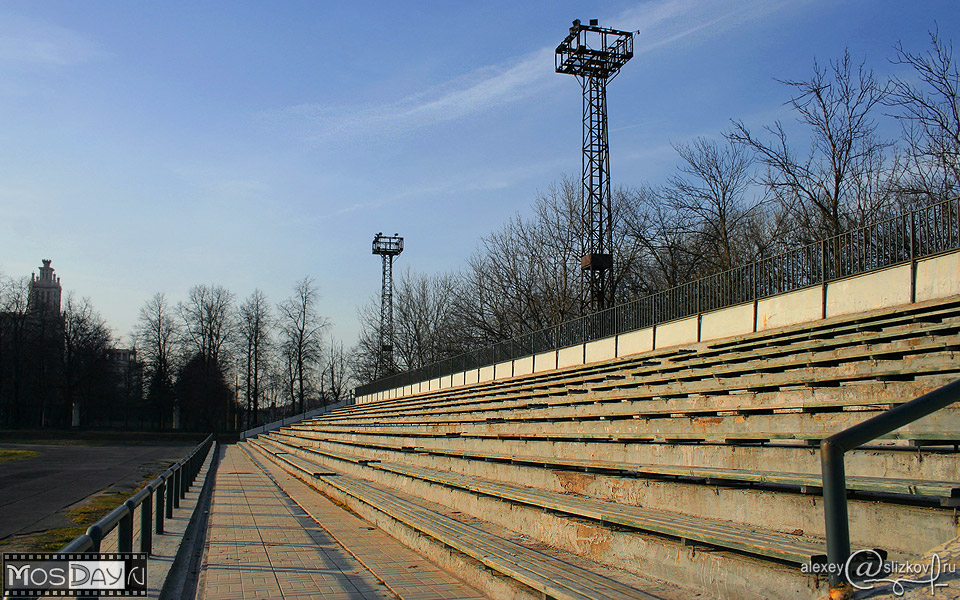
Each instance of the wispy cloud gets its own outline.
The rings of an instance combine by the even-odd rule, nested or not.
[[[553,48],[543,48],[506,65],[481,67],[473,72],[436,86],[425,92],[401,99],[394,103],[356,107],[340,107],[317,104],[302,104],[269,111],[263,115],[266,121],[275,125],[295,127],[316,141],[348,137],[367,137],[403,133],[426,126],[440,124],[473,115],[528,98],[539,93],[553,82]]]
[[[494,170],[484,168],[480,168],[439,179],[432,177],[425,181],[402,186],[396,191],[387,192],[371,200],[351,202],[334,211],[317,215],[315,220],[322,221],[358,211],[368,211],[412,199],[461,197],[469,193],[505,190],[524,180],[538,179],[547,174],[553,173],[567,165],[568,161],[564,158],[553,158],[524,164],[519,166]]]
[[[270,125],[296,132],[314,142],[346,139],[370,139],[405,133],[423,127],[450,122],[541,95],[546,89],[563,81],[554,74],[554,46],[550,44],[506,64],[484,66],[466,75],[443,83],[425,92],[386,104],[362,106],[333,106],[311,103],[285,107],[265,112],[261,116]],[[691,37],[716,35],[776,10],[783,5],[784,0],[662,0],[648,3],[604,20],[602,24],[641,32],[635,43],[635,55],[687,41]]]
[[[2,14],[0,20],[0,64],[25,67],[50,66],[58,67],[75,65],[105,55],[104,51],[94,42],[79,32],[56,25],[33,19],[11,14]]]
[[[662,0],[653,2],[646,2],[621,14],[610,21],[610,25],[622,29],[640,31],[635,40],[635,55],[639,56],[654,50],[723,34],[730,30],[761,18],[766,15],[781,10],[789,4],[786,0]]]

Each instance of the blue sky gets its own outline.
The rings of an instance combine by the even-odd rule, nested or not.
[[[636,55],[608,89],[612,175],[615,186],[662,182],[677,164],[671,145],[698,136],[718,136],[734,117],[755,128],[792,115],[783,107],[789,92],[773,78],[802,79],[810,75],[814,58],[826,63],[847,48],[883,76],[903,72],[889,61],[898,40],[915,52],[927,49],[927,32],[937,24],[944,35],[960,30],[960,5],[953,1],[723,1],[575,2],[560,0],[496,2],[165,2],[8,0],[0,4],[0,273],[24,276],[49,257],[67,289],[90,298],[120,337],[132,330],[141,304],[159,290],[176,302],[196,283],[224,284],[241,299],[260,286],[274,303],[288,296],[295,281],[310,274],[321,288],[321,310],[335,324],[331,332],[351,346],[357,336],[356,306],[379,294],[380,261],[369,253],[376,232],[403,234],[407,245],[395,268],[431,272],[459,269],[482,237],[517,212],[526,213],[537,193],[565,175],[579,175],[581,89],[574,78],[553,73],[553,51],[574,18],[599,18],[602,25],[641,31],[635,42]]]

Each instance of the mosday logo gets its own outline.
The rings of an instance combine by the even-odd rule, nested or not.
[[[146,596],[147,585],[146,554],[134,553],[101,554],[95,553],[69,554],[20,554],[4,553],[3,588],[6,595],[34,597],[42,595],[58,596],[71,595],[80,592],[95,592],[103,596]]]

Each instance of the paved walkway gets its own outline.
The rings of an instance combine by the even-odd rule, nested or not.
[[[266,461],[262,466],[237,445],[226,446],[217,474],[198,595],[203,600],[226,599],[232,600],[310,598],[329,600],[403,599],[414,600],[481,600],[483,596],[368,523],[338,507],[316,491]]]

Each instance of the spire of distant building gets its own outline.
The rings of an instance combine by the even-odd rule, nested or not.
[[[39,278],[35,273],[31,275],[29,303],[29,309],[33,312],[43,312],[49,314],[56,315],[60,314],[62,288],[60,282],[60,278],[54,274],[54,269],[50,266],[52,261],[48,259],[42,259],[42,265],[39,269]]]

